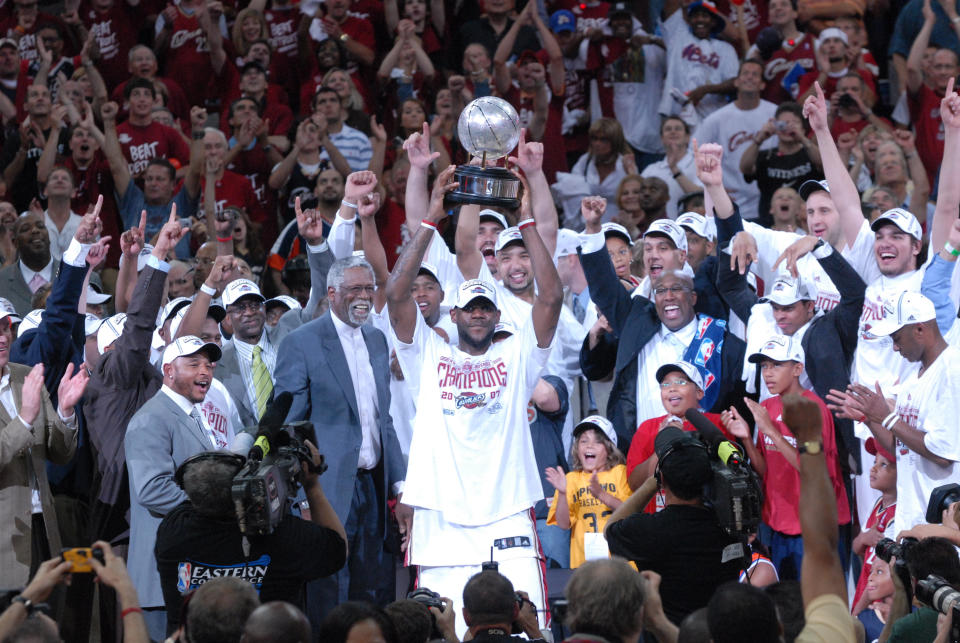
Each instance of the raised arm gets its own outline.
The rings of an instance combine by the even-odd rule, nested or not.
[[[200,288],[196,293],[192,302],[187,308],[183,318],[179,326],[175,337],[171,337],[171,341],[177,338],[189,335],[200,335],[205,320],[208,312],[212,296]],[[204,285],[215,291],[222,291],[236,267],[236,258],[232,256],[221,255],[217,256]]]
[[[803,112],[815,133],[820,151],[825,177],[830,187],[830,195],[839,213],[844,243],[850,247],[854,244],[864,220],[857,188],[841,158],[835,142],[830,132],[827,105],[820,83],[815,83],[815,93],[807,98],[804,104]]]
[[[118,199],[122,200],[129,186],[131,178],[128,166],[119,143],[116,127],[116,118],[119,108],[116,102],[107,102],[101,108],[101,115],[104,126],[104,145],[103,150],[109,165]],[[132,222],[125,221],[124,225],[131,226]]]
[[[517,155],[508,158],[508,162],[517,165],[523,172],[529,189],[533,213],[533,217],[537,224],[539,234],[548,251],[552,254],[555,250],[559,223],[559,218],[548,182],[542,168],[544,153],[543,143],[526,141],[526,130],[522,129],[517,149]]]
[[[200,193],[200,186],[205,167],[205,156],[203,140],[203,135],[207,118],[207,111],[203,108],[194,105],[190,111],[192,138],[189,165],[185,174],[182,187],[191,199],[196,199]]]
[[[923,24],[916,36],[910,49],[906,65],[906,89],[909,95],[917,94],[923,83],[923,59],[924,53],[929,45],[930,39],[936,20],[936,15],[931,6],[931,0],[924,0],[922,6]]]
[[[496,91],[502,95],[508,92],[512,83],[511,72],[508,64],[520,29],[525,25],[531,23],[531,12],[536,10],[536,2],[528,2],[499,43],[493,57]]]
[[[387,265],[387,259],[383,244],[378,232],[375,216],[381,205],[381,194],[379,190],[374,190],[362,198],[358,204],[358,214],[361,225],[361,242],[364,255],[373,269],[375,280],[376,290],[374,294],[374,307],[377,313],[381,312],[386,302],[385,287],[389,272]]]
[[[435,182],[427,214],[410,241],[406,246],[397,261],[387,281],[386,292],[390,321],[396,335],[401,342],[412,343],[416,323],[417,307],[411,294],[412,285],[417,275],[425,253],[431,242],[437,225],[446,215],[443,205],[443,197],[459,184],[452,181],[455,166],[451,165],[440,174]]]
[[[698,179],[703,183],[705,191],[709,196],[714,206],[714,211],[718,219],[726,219],[734,214],[734,206],[723,185],[723,173],[722,166],[723,148],[715,143],[709,143],[699,146],[695,138],[693,142],[695,159]]]
[[[940,113],[945,133],[944,152],[940,173],[941,177],[956,177],[960,171],[960,97],[955,90],[955,80],[950,79],[941,103]],[[930,233],[930,243],[933,251],[937,252],[943,247],[960,207],[960,180],[942,180],[939,185],[936,206],[932,224],[928,226]]]
[[[476,243],[479,229],[479,217],[480,207],[473,204],[464,204],[460,207],[455,234],[455,244],[457,265],[464,279],[472,279],[477,278],[485,260]]]
[[[552,252],[548,251],[537,230],[537,223],[532,217],[527,219],[527,208],[521,206],[523,219],[517,224],[525,246],[530,257],[535,278],[536,294],[532,311],[533,324],[539,348],[547,348],[553,341],[563,303],[563,291],[559,276],[552,258]],[[523,199],[530,199],[529,191]]]
[[[53,123],[50,133],[46,138],[42,153],[37,162],[37,182],[41,185],[45,184],[53,167],[56,163],[57,157],[57,150],[60,131],[63,126],[67,110],[65,106],[58,104],[53,106],[51,113],[51,119]]]
[[[428,189],[428,177],[430,165],[440,156],[439,152],[431,152],[430,147],[431,134],[429,124],[425,121],[421,132],[416,132],[410,135],[403,144],[403,148],[407,155],[410,165],[405,191],[406,226],[411,237],[417,234],[421,220],[425,216],[430,199]]]
[[[220,20],[223,8],[221,2],[216,1],[209,3],[203,2],[196,10],[196,15],[199,24],[205,34],[210,55],[211,65],[215,75],[220,75],[222,71],[227,58],[223,43],[223,36],[220,30]],[[192,72],[197,73],[197,69]]]
[[[914,133],[907,129],[898,129],[893,132],[895,141],[900,145],[906,159],[909,176],[913,184],[913,189],[910,195],[909,209],[921,224],[926,224],[927,204],[930,194],[930,185],[927,173],[922,161],[916,149],[916,142]]]

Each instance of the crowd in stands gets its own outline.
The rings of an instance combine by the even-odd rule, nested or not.
[[[0,573],[0,641],[386,641],[547,639],[577,641],[951,641],[951,608],[929,600],[930,575],[960,589],[960,441],[960,143],[960,0],[478,0],[0,0]],[[460,117],[471,100],[493,96],[514,107],[519,141],[504,159],[471,159]],[[521,183],[519,208],[465,200],[455,167],[477,163],[507,167]],[[731,529],[717,490],[724,466],[735,468],[757,491],[758,524]],[[263,474],[267,500],[240,493],[237,479]],[[255,521],[252,506],[272,515],[268,527]]]

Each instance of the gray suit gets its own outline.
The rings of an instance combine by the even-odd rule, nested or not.
[[[32,553],[32,503],[31,480],[35,475],[38,485],[47,539],[52,553],[59,553],[61,544],[56,514],[47,478],[46,463],[48,459],[57,464],[65,464],[72,459],[77,443],[77,432],[64,424],[51,402],[46,389],[41,388],[42,401],[38,415],[30,427],[25,426],[18,417],[12,418],[0,404],[0,532],[0,589],[21,589],[29,581]],[[32,367],[9,362],[10,384],[15,406],[21,408],[23,382]]]
[[[18,261],[0,270],[0,296],[7,298],[20,316],[24,316],[32,310],[31,301],[33,296],[27,284],[23,278],[19,261]],[[51,284],[57,274],[59,269],[59,261],[53,259],[53,265],[51,273]]]
[[[214,449],[211,441],[191,417],[184,412],[162,388],[132,417],[126,431],[124,444],[130,491],[130,547],[128,559],[129,572],[143,607],[163,607],[164,603],[154,552],[156,533],[163,516],[188,498],[174,481],[174,474],[178,465],[192,455]]]
[[[346,528],[349,545],[349,564],[337,577],[308,583],[308,615],[315,628],[327,610],[344,599],[378,601],[386,593],[392,593],[392,558],[384,553],[384,545],[389,529],[386,501],[395,483],[404,479],[406,468],[390,415],[390,375],[387,344],[383,333],[368,325],[361,328],[376,385],[379,436],[382,449],[380,462],[370,474],[357,472],[362,436],[356,397],[345,355],[330,312],[290,333],[280,345],[275,392],[290,391],[295,397],[287,420],[309,420],[313,422],[318,448],[324,455],[329,469],[320,479],[325,492],[339,518]]]

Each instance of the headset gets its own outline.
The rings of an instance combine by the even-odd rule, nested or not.
[[[697,439],[693,438],[691,433],[690,438],[685,437],[674,442],[658,460],[654,473],[654,477],[657,482],[658,488],[662,488],[662,476],[661,469],[663,462],[677,450],[683,448],[698,448],[709,454],[707,447]]]
[[[202,452],[191,456],[182,462],[177,468],[174,475],[174,479],[177,485],[182,489],[184,485],[184,478],[186,470],[189,466],[197,462],[208,460],[218,460],[235,464],[238,471],[245,465],[247,459],[242,455],[224,450]]]

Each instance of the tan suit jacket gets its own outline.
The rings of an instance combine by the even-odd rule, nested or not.
[[[60,418],[46,391],[43,387],[41,408],[31,427],[26,427],[18,417],[12,418],[0,404],[0,517],[0,589],[21,589],[28,583],[32,550],[32,490],[31,480],[35,477],[39,491],[48,542],[53,555],[59,554],[61,546],[57,520],[46,472],[47,460],[57,464],[66,464],[76,451],[77,431],[68,427]],[[15,405],[19,410],[22,400],[22,388],[30,367],[10,362],[8,366]]]

